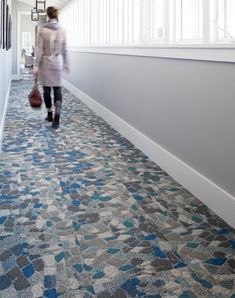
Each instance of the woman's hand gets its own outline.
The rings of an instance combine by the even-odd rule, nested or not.
[[[33,74],[36,78],[37,76],[38,78],[39,72],[38,66],[35,66],[33,70]]]
[[[68,65],[66,64],[64,64],[64,68],[63,66],[65,72],[69,73],[70,71],[70,69]]]

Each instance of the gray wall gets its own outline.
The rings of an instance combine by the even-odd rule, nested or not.
[[[25,11],[30,12],[33,7],[15,0],[14,0],[12,8],[12,18],[13,22],[12,29],[13,34],[12,39],[12,74],[17,74],[17,11]],[[32,2],[33,4],[33,1]]]
[[[7,50],[0,49],[0,66],[1,64],[0,71],[0,150],[1,148],[1,137],[3,129],[3,124],[4,118],[3,120],[4,115],[7,97],[11,81],[11,50],[5,51]]]
[[[235,85],[234,81],[235,75],[235,64],[200,61],[155,58],[87,53],[69,52],[71,73],[64,78],[140,131],[226,191],[235,197]]]

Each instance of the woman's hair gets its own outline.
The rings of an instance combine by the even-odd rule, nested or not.
[[[47,8],[47,15],[49,19],[57,19],[58,21],[58,9],[57,9],[54,7],[51,6]]]

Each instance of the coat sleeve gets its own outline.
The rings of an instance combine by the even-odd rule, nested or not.
[[[42,33],[42,30],[40,29],[38,34],[37,41],[37,47],[36,62],[36,66],[40,66],[40,65],[42,61],[43,51],[44,45],[44,41]]]
[[[67,44],[66,35],[64,32],[64,37],[63,41],[62,48],[63,62],[65,67],[68,67],[68,63],[67,48]]]

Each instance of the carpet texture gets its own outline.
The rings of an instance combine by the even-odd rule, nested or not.
[[[44,107],[38,110],[30,108],[27,97],[32,87],[32,74],[25,75],[22,81],[13,81],[5,124],[4,138],[0,162],[0,298],[12,297],[64,297],[68,298],[83,297],[115,298],[134,297],[179,297],[183,298],[204,297],[228,297],[235,298],[235,231],[197,199],[100,118],[96,115],[67,90],[63,90],[63,104],[60,129],[53,130],[50,123],[44,121],[46,114]]]

